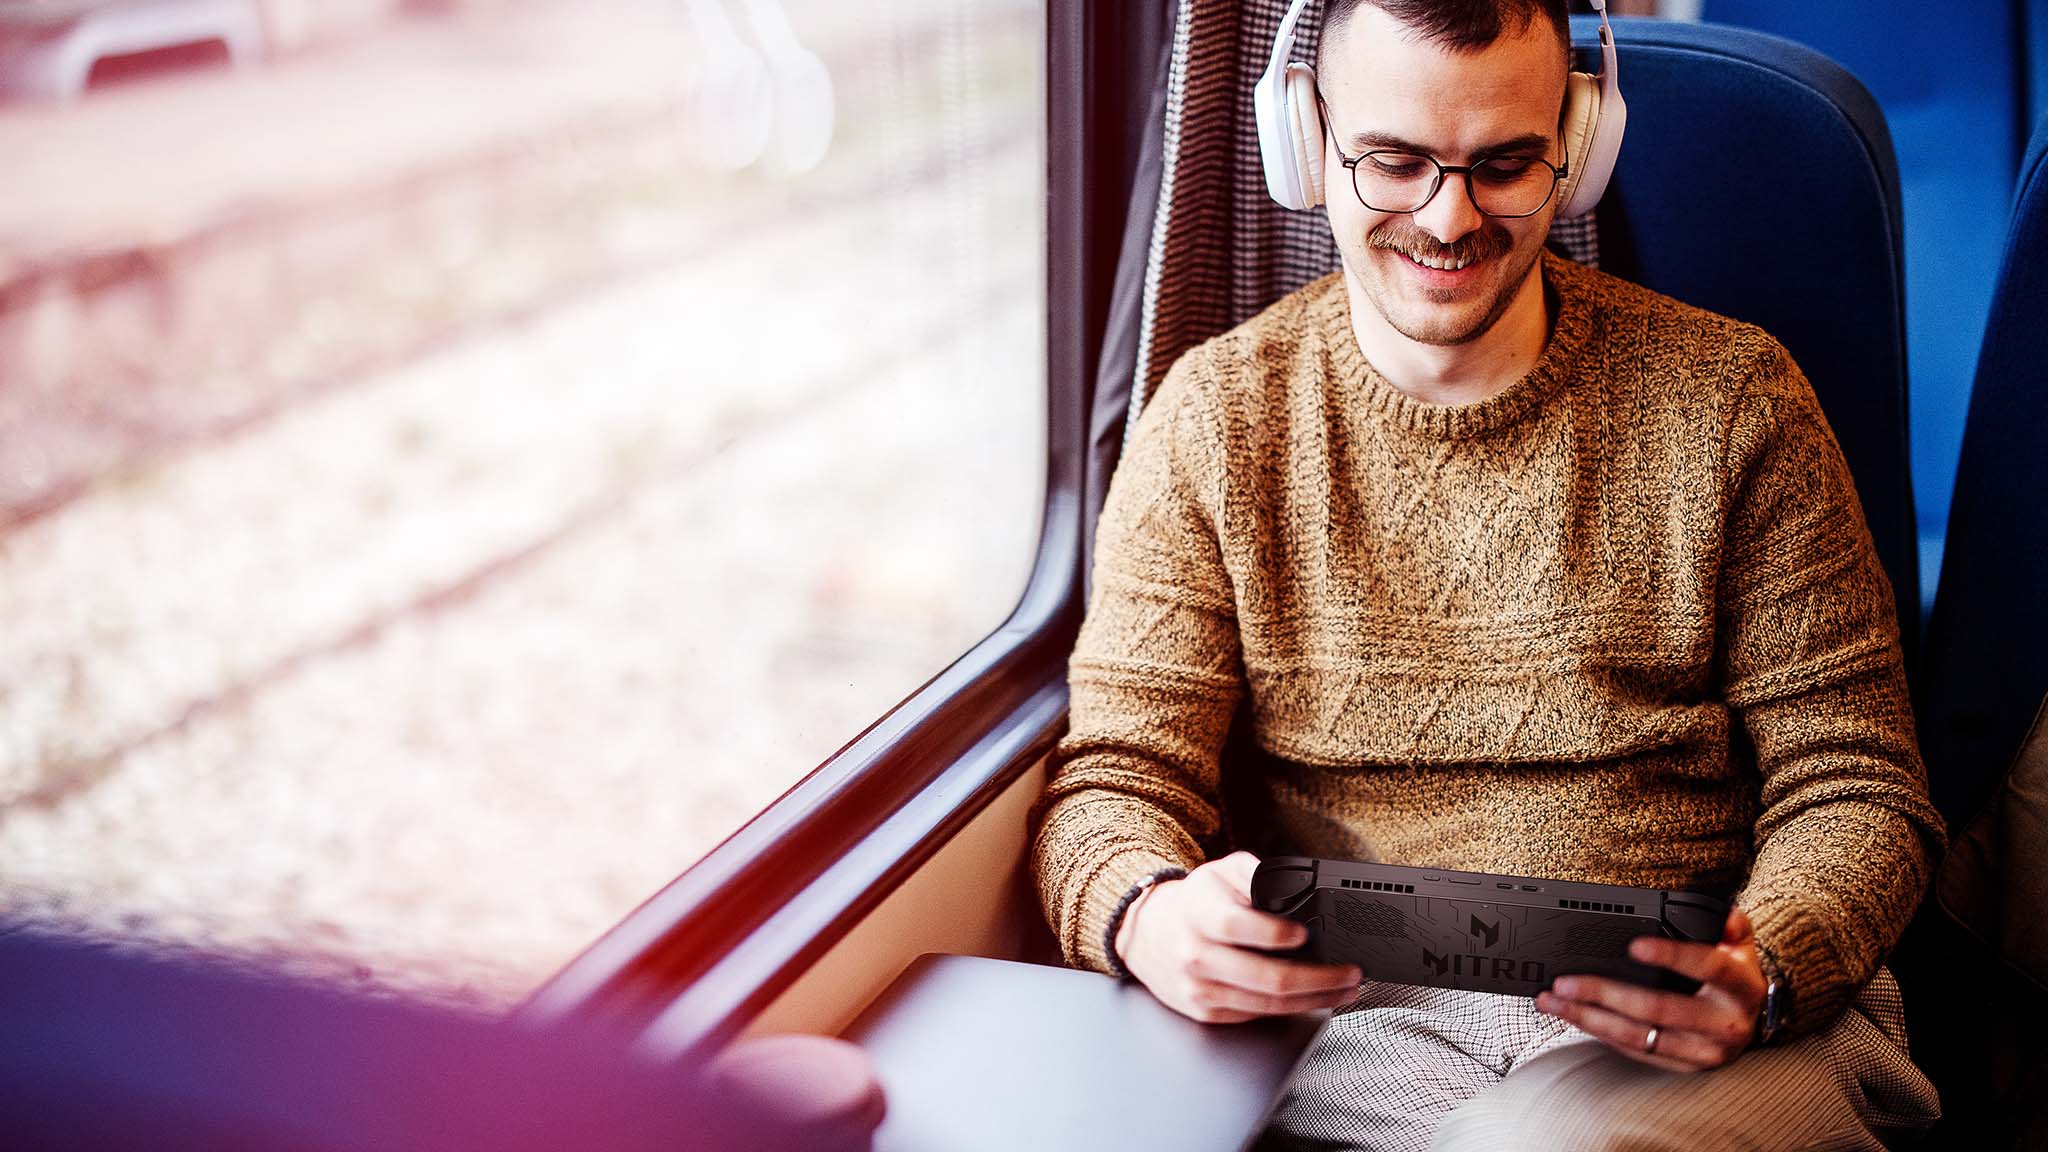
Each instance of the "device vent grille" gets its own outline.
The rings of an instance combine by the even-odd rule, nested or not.
[[[1414,890],[1413,884],[1401,884],[1373,881],[1368,881],[1346,878],[1340,878],[1341,887],[1357,889],[1412,894]]]
[[[1403,939],[1408,935],[1404,914],[1401,909],[1380,903],[1348,898],[1335,899],[1334,918],[1337,925],[1350,934]]]
[[[1621,904],[1561,899],[1557,902],[1559,907],[1569,909],[1634,914],[1635,906],[1631,904]]]
[[[1624,954],[1630,941],[1643,933],[1638,929],[1627,924],[1614,921],[1582,921],[1573,924],[1560,940],[1559,947],[1565,953],[1604,959]]]

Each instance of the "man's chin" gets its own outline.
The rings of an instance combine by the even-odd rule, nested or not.
[[[1391,327],[1406,338],[1424,344],[1450,347],[1469,343],[1485,335],[1505,310],[1506,287],[1500,282],[1500,258],[1489,259],[1473,269],[1479,277],[1468,284],[1427,284],[1398,265],[1409,263],[1403,255],[1384,253],[1396,266],[1382,268],[1378,292],[1367,293]]]
[[[1453,346],[1468,343],[1485,333],[1495,310],[1490,299],[1460,293],[1460,298],[1453,301],[1401,298],[1382,302],[1381,313],[1394,329],[1406,338],[1422,343],[1441,346]]]
[[[1461,309],[1457,314],[1448,316],[1396,316],[1388,318],[1391,326],[1403,336],[1418,343],[1447,347],[1467,344],[1484,334],[1488,327],[1484,313],[1474,316]]]

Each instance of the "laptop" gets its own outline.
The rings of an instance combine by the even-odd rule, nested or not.
[[[1330,1013],[1265,1018],[1240,1024],[1208,1025],[1181,1016],[1157,1001],[1142,985],[1085,971],[969,956],[927,954],[916,960],[843,1034],[872,1057],[887,1097],[887,1116],[874,1141],[876,1152],[1238,1152],[1254,1142]]]

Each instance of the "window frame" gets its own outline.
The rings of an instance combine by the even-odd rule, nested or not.
[[[1041,533],[1031,574],[1018,605],[997,629],[850,742],[628,916],[528,998],[516,1016],[535,1025],[591,1017],[638,1032],[660,1023],[659,1049],[678,1056],[725,1043],[982,809],[1050,750],[1066,727],[1066,663],[1082,618],[1090,404],[1136,163],[1127,142],[1131,103],[1145,108],[1153,79],[1152,52],[1140,27],[1158,14],[1087,0],[1046,0],[1043,51],[1046,116],[1047,469]]]

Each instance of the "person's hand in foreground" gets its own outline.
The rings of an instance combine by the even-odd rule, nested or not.
[[[1154,884],[1127,908],[1113,945],[1127,969],[1164,1004],[1187,1017],[1206,1023],[1233,1023],[1271,1015],[1293,1014],[1341,1006],[1356,998],[1363,973],[1356,966],[1313,964],[1266,954],[1259,950],[1284,950],[1305,944],[1308,930],[1300,923],[1253,908],[1249,892],[1258,859],[1245,851],[1198,866],[1184,878]]]
[[[1730,911],[1721,941],[1715,945],[1653,937],[1637,938],[1628,951],[1636,961],[1666,968],[1702,982],[1696,994],[1682,995],[1589,975],[1562,976],[1535,1001],[1538,1009],[1565,1019],[1633,1060],[1674,1071],[1701,1071],[1729,1063],[1752,1043],[1767,984],[1759,959],[1753,928],[1746,914],[1738,908]]]

